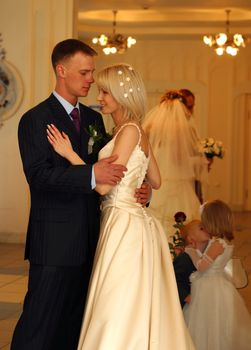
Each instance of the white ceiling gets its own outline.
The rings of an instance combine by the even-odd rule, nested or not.
[[[251,0],[116,0],[79,0],[78,23],[79,37],[86,39],[102,33],[108,34],[112,32],[113,10],[118,10],[117,17],[117,25],[116,32],[123,34],[132,35],[143,38],[150,37],[166,38],[167,37],[200,37],[205,34],[212,33],[216,33],[225,29],[226,15],[225,9],[231,9],[230,18],[230,32],[234,31],[251,36]]]

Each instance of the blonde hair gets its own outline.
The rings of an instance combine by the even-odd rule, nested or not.
[[[123,110],[124,116],[124,121],[131,120],[140,122],[144,116],[146,111],[146,106],[147,100],[145,88],[144,84],[141,77],[139,73],[135,70],[128,64],[116,64],[107,67],[101,70],[98,74],[96,80],[97,86],[112,95],[116,101],[120,104]]]
[[[213,236],[224,238],[224,237],[230,241],[234,238],[233,231],[233,214],[230,208],[227,204],[220,200],[213,200],[207,202],[202,205],[201,217],[202,223],[205,229]]]
[[[199,220],[193,220],[191,221],[185,225],[180,229],[180,233],[183,238],[186,242],[186,244],[189,244],[188,239],[187,239],[189,235],[189,234],[194,227],[201,224],[201,221]]]

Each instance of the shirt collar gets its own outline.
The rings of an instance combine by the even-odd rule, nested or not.
[[[74,108],[78,108],[79,110],[79,102],[74,106],[71,104],[61,96],[60,96],[54,89],[53,94],[64,108],[69,116],[73,109]]]

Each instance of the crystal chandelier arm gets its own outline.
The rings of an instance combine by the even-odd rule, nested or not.
[[[116,20],[117,10],[113,10],[113,37],[115,35],[116,31]]]
[[[226,33],[229,38],[229,32],[230,22],[229,18],[231,10],[229,9],[224,10],[226,11]]]

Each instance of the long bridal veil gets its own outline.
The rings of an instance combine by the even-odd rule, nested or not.
[[[160,170],[162,181],[162,185],[160,189],[153,193],[153,197],[150,203],[150,208],[161,221],[167,231],[168,236],[172,233],[174,221],[173,215],[178,211],[184,211],[188,220],[199,217],[199,201],[195,193],[194,186],[194,180],[205,180],[207,163],[203,155],[199,153],[198,142],[198,137],[193,124],[191,123],[185,106],[180,99],[180,94],[166,93],[162,99],[161,103],[148,112],[143,122],[143,127],[149,139]]]

